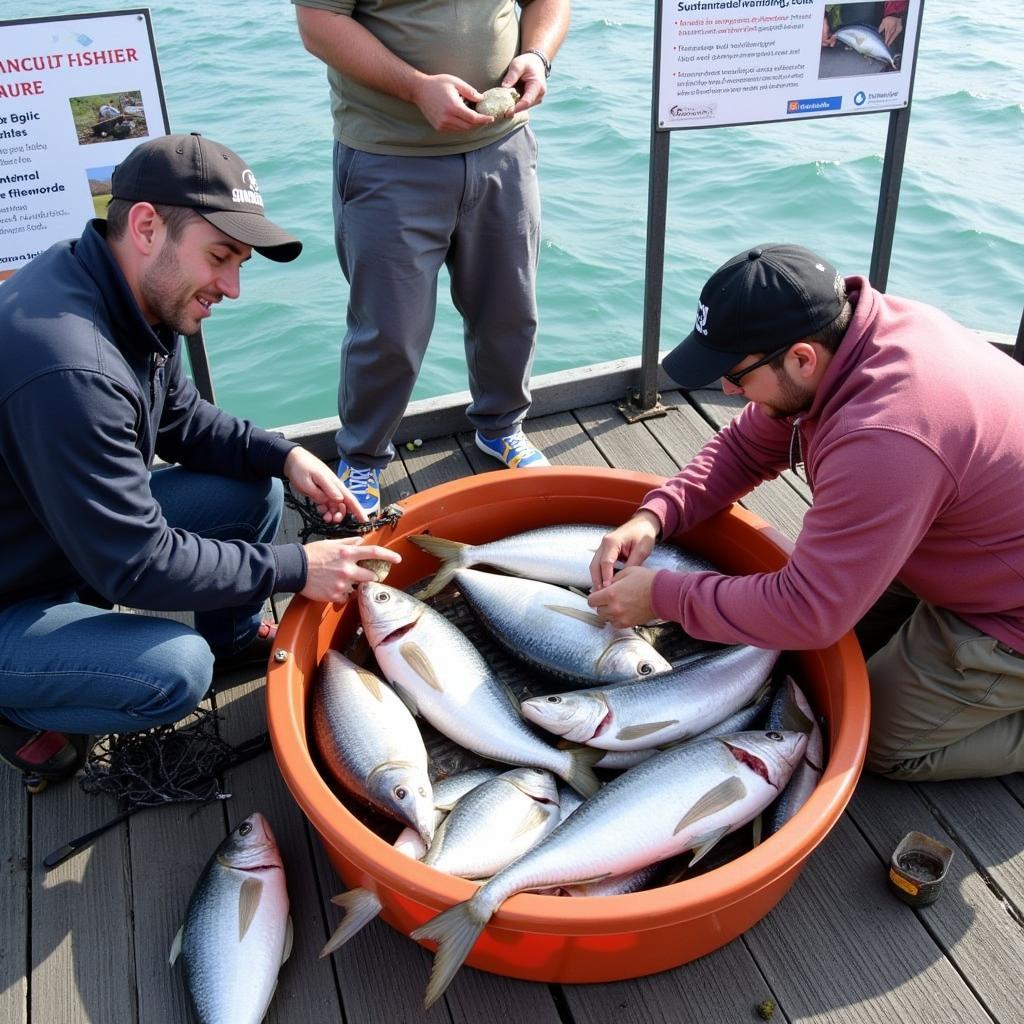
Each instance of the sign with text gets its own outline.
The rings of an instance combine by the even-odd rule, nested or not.
[[[144,138],[167,134],[169,130],[148,10],[129,10],[43,19],[0,22],[0,281],[55,242],[80,235],[87,219],[104,215],[111,196],[110,178],[114,167]]]
[[[826,4],[816,0],[662,0],[659,33],[660,74],[658,84],[657,129],[665,130],[781,121],[898,109],[909,104],[921,8],[921,1]]]

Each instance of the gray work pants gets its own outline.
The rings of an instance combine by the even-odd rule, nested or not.
[[[358,467],[384,467],[394,455],[392,439],[410,398],[434,326],[438,274],[443,264],[449,269],[453,304],[463,318],[465,351],[472,402],[466,411],[471,424],[491,438],[511,431],[523,420],[530,405],[528,384],[537,332],[535,281],[539,251],[540,217],[536,142],[528,124],[495,142],[467,153],[418,157],[370,154],[335,142],[334,213],[338,259],[350,287],[346,333],[342,345],[338,405],[342,425],[336,437],[339,454]]]

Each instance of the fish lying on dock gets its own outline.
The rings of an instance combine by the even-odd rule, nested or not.
[[[483,544],[473,545],[425,534],[408,537],[410,541],[441,560],[441,565],[431,583],[416,595],[425,600],[440,592],[452,579],[456,569],[485,565],[513,575],[562,586],[587,590],[591,587],[590,564],[603,538],[613,528],[592,524],[568,524],[535,529]],[[710,562],[684,551],[672,544],[657,543],[645,563],[646,567],[684,572],[709,571],[714,569]]]
[[[275,990],[280,967],[291,952],[293,935],[284,869],[273,833],[261,813],[251,814],[216,848],[194,887],[183,924],[175,937],[170,956],[171,965],[181,956],[186,984],[196,1024],[258,1024],[263,1020]]]
[[[862,24],[841,25],[834,34],[838,40],[851,49],[864,56],[888,65],[893,70],[897,70],[896,59],[882,37],[874,27]]]
[[[335,780],[350,793],[416,830],[428,847],[433,836],[435,807],[428,769],[427,754],[420,731],[409,710],[392,688],[367,669],[357,666],[338,651],[328,649],[320,663],[314,687],[312,706],[313,739],[322,758]]]
[[[670,670],[672,665],[631,628],[615,628],[602,620],[588,605],[586,599],[573,592],[544,582],[469,569],[457,569],[454,578],[463,597],[495,639],[513,656],[549,674],[583,684],[631,680]]]
[[[780,652],[742,645],[718,650],[689,659],[670,671],[632,681],[531,698],[521,704],[524,717],[543,728],[569,740],[609,751],[630,751],[659,746],[698,735],[749,703],[768,679]]]
[[[406,702],[443,734],[474,753],[506,764],[548,769],[584,795],[595,793],[599,783],[591,767],[601,754],[588,748],[556,749],[537,736],[525,722],[506,687],[465,635],[441,614],[410,595],[384,584],[366,583],[359,586],[358,597],[364,631],[383,674],[402,693]]]
[[[751,732],[689,742],[662,752],[620,775],[587,800],[529,852],[481,886],[470,900],[452,906],[411,933],[413,939],[438,942],[437,951],[424,1005],[430,1007],[446,989],[484,928],[506,899],[519,892],[570,885],[626,873],[692,848],[696,854],[691,864],[713,847],[723,836],[751,820],[772,802],[788,781],[806,746],[805,733]]]

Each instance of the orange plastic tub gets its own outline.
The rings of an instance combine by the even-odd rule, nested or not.
[[[851,796],[863,763],[869,724],[869,696],[864,661],[855,638],[849,634],[830,648],[798,654],[799,681],[827,723],[829,759],[820,785],[797,815],[783,828],[752,851],[702,876],[640,893],[604,898],[569,898],[521,893],[510,898],[493,918],[466,961],[471,966],[512,977],[543,982],[599,982],[636,977],[678,966],[723,946],[765,916],[790,888],[809,855],[837,822]],[[351,814],[321,777],[311,756],[307,724],[308,693],[319,659],[330,646],[343,647],[359,624],[356,600],[337,607],[294,598],[282,620],[267,688],[269,728],[278,765],[293,795],[322,838],[330,860],[347,886],[371,889],[383,905],[383,919],[404,934],[476,891],[473,883],[444,874],[398,853]],[[404,560],[389,575],[388,584],[402,588],[435,571],[438,562],[405,539],[426,530],[445,538],[478,543],[536,527],[566,522],[599,522],[615,526],[626,520],[659,477],[625,471],[556,467],[523,471],[498,471],[435,487],[403,501],[404,518],[366,538],[399,551]],[[685,546],[710,558],[725,571],[738,574],[775,569],[784,564],[790,543],[763,520],[735,506],[686,535]]]

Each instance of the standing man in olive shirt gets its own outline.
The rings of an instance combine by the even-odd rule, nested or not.
[[[547,459],[523,435],[521,423],[531,405],[528,384],[537,330],[535,283],[539,244],[540,204],[536,173],[537,146],[525,112],[543,100],[551,62],[568,28],[570,0],[294,0],[303,45],[327,64],[334,118],[334,219],[339,262],[350,287],[339,389],[338,475],[369,515],[380,510],[380,473],[394,455],[392,439],[410,398],[433,327],[439,270],[448,266],[453,304],[462,316],[472,402],[467,411],[480,449],[513,469],[547,465]],[[471,109],[486,89],[513,86],[521,95],[509,115],[493,119]]]

